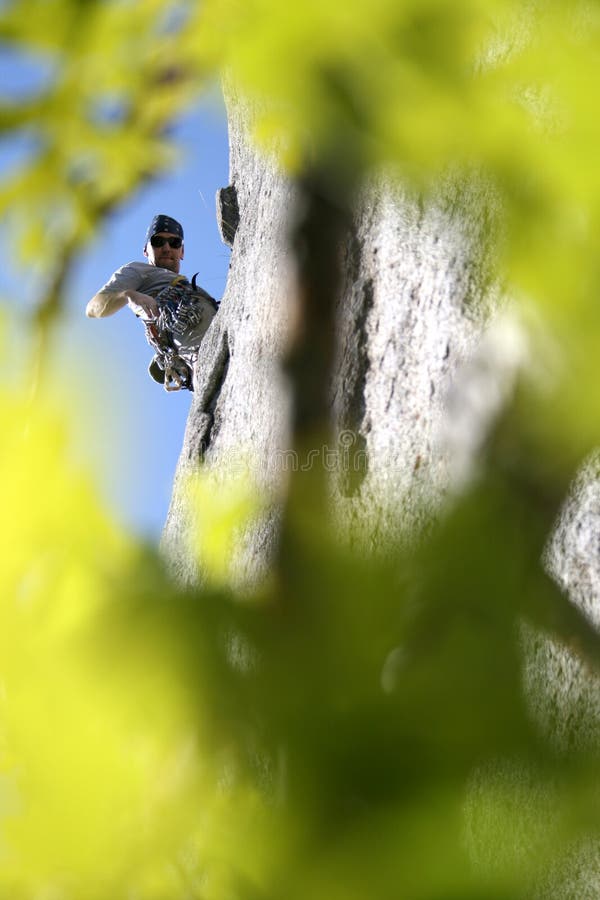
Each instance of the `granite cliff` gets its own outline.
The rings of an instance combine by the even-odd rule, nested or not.
[[[335,441],[321,451],[332,460],[329,491],[342,530],[350,541],[366,541],[372,550],[424,528],[443,500],[476,472],[478,452],[492,423],[510,395],[520,367],[528,364],[527,334],[490,280],[487,253],[495,207],[493,193],[477,178],[469,184],[451,179],[426,201],[394,187],[383,176],[364,187],[355,209],[351,235],[342,248],[343,285],[337,304],[337,349],[330,394]],[[289,237],[298,200],[293,185],[249,144],[244,113],[234,105],[230,109],[230,185],[218,194],[217,207],[223,240],[233,248],[229,276],[220,311],[204,341],[173,497],[162,544],[176,577],[192,583],[198,576],[185,539],[192,515],[180,486],[201,461],[219,479],[226,480],[240,465],[272,503],[239,539],[232,577],[238,585],[251,585],[262,578],[278,541],[279,501],[288,470],[299,464],[290,448],[290,386],[281,364],[293,325],[292,264]],[[573,743],[597,748],[600,725],[598,681],[573,653],[536,632],[523,633],[527,687],[532,716],[562,749]],[[576,481],[553,533],[548,533],[546,568],[590,622],[600,625],[600,498],[596,461],[591,461]],[[547,884],[538,896],[595,898],[599,880],[597,847],[575,848],[571,873]]]

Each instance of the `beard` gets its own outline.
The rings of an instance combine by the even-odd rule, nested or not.
[[[157,261],[157,265],[177,273],[179,268],[179,260],[175,260],[170,258],[168,258]]]

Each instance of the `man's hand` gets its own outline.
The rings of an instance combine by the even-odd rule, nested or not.
[[[132,290],[126,292],[127,302],[129,307],[136,315],[145,320],[154,319],[158,314],[159,309],[156,300],[152,297],[146,294]]]

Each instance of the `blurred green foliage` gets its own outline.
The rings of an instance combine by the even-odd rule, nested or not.
[[[425,0],[309,0],[295,8],[270,0],[207,0],[202,4],[148,0],[19,0],[0,7],[0,37],[7,49],[43,60],[50,73],[25,101],[5,96],[0,104],[2,135],[28,134],[33,151],[0,185],[0,210],[20,240],[24,262],[42,275],[37,323],[47,327],[61,307],[64,280],[77,253],[117,204],[174,160],[168,126],[209,77],[224,71],[237,93],[256,101],[256,130],[293,174],[318,168],[339,192],[352,191],[370,172],[382,168],[425,192],[449,171],[484,173],[496,190],[504,224],[498,239],[497,277],[557,338],[563,356],[551,391],[526,383],[488,444],[480,476],[421,538],[374,561],[348,549],[302,505],[312,491],[295,490],[286,552],[262,587],[250,595],[228,587],[228,562],[239,526],[262,507],[243,484],[215,492],[201,477],[193,490],[212,514],[198,534],[200,562],[210,576],[203,589],[180,589],[170,581],[153,552],[119,530],[69,459],[66,419],[39,391],[34,400],[17,392],[1,397],[0,477],[4,550],[0,567],[0,891],[12,900],[39,898],[363,899],[462,900],[539,897],[547,880],[560,887],[564,862],[571,850],[599,839],[598,764],[588,747],[564,752],[531,721],[523,689],[521,622],[554,632],[591,667],[598,665],[598,637],[542,571],[539,559],[575,465],[597,438],[597,381],[600,187],[595,89],[600,69],[598,3]],[[56,238],[50,259],[43,239],[50,226]]]

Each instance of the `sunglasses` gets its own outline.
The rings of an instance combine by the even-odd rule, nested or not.
[[[166,242],[173,249],[177,249],[181,248],[182,244],[182,238],[178,237],[163,237],[155,235],[150,238],[151,247],[155,248],[159,248],[163,247]]]

